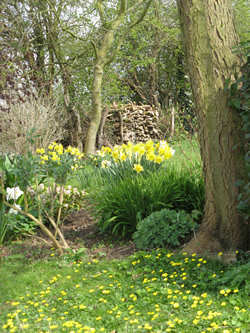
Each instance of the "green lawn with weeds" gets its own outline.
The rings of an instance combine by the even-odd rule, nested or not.
[[[47,258],[40,260],[35,260],[22,256],[13,256],[2,258],[0,267],[1,281],[0,291],[1,297],[1,311],[0,326],[2,332],[121,332],[191,332],[249,332],[249,274],[250,264],[245,259],[233,264],[225,264],[217,259],[212,260],[196,255],[189,256],[185,253],[175,254],[169,252],[164,249],[159,249],[151,252],[141,251],[126,259],[109,261],[94,259],[90,261],[84,253],[68,254],[59,257],[53,249]]]

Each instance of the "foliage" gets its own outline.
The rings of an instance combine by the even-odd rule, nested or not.
[[[12,208],[7,207],[3,202],[0,214],[0,244],[2,244],[8,240],[15,238],[19,235],[34,233],[36,224],[32,221],[26,216],[24,216],[17,214],[17,210],[15,208],[21,209],[21,205],[23,204],[23,194],[24,192],[20,190],[19,186],[14,188],[7,187],[6,192],[7,193],[6,197],[6,201],[11,204]]]
[[[188,170],[177,171],[174,167],[165,167],[156,172],[146,173],[142,172],[132,177],[127,177],[123,179],[118,179],[117,182],[108,182],[98,190],[89,191],[89,197],[96,210],[96,217],[99,217],[98,226],[103,230],[107,230],[111,231],[117,235],[122,236],[135,232],[138,221],[147,217],[153,212],[158,211],[164,208],[170,208],[178,210],[184,210],[188,213],[195,209],[199,211],[203,211],[204,199],[204,185],[202,177],[194,173],[190,174]]]
[[[5,215],[5,219],[7,224],[7,232],[4,239],[3,238],[3,243],[7,241],[14,240],[15,240],[19,237],[30,235],[34,234],[36,232],[37,228],[36,229],[37,226],[35,222],[31,220],[27,217],[23,215],[19,214],[10,213],[10,209]]]
[[[31,332],[38,331],[73,332],[111,332],[118,329],[122,332],[183,332],[187,333],[213,331],[228,333],[229,331],[247,333],[249,326],[248,299],[249,274],[241,284],[234,283],[233,279],[223,282],[223,278],[228,274],[235,277],[243,265],[235,264],[225,265],[217,259],[213,260],[194,254],[189,257],[186,253],[174,254],[163,249],[159,249],[151,252],[140,251],[128,258],[120,260],[104,260],[100,261],[84,257],[84,251],[78,262],[72,252],[71,262],[69,254],[65,260],[64,256],[57,257],[53,249],[45,260],[40,260],[12,255],[1,260],[0,271],[2,283],[0,285],[1,298],[0,302],[1,310],[0,324],[3,331],[9,332],[13,330]]]
[[[9,187],[11,188],[14,186],[15,182],[15,176],[12,172],[12,166],[15,162],[15,155],[11,154],[6,154],[0,154],[0,172],[4,172],[5,176],[4,183],[5,188]],[[2,194],[0,191],[0,209],[2,205]]]
[[[250,12],[249,1],[247,0],[236,0],[232,2],[233,6],[235,20],[237,32],[238,32],[240,39],[241,42],[245,42],[245,41],[249,40],[250,36],[249,24],[246,22],[250,22]]]
[[[230,85],[230,78],[226,80],[225,90],[228,91],[230,97],[229,106],[233,107],[238,110],[243,122],[243,129],[242,129],[245,133],[246,142],[246,146],[248,150],[245,156],[247,175],[248,173],[248,179],[250,180],[250,152],[249,148],[250,134],[250,41],[245,42],[241,42],[240,45],[235,47],[234,53],[243,52],[246,59],[246,62],[241,69],[242,74],[239,78],[235,72],[235,77],[236,81]],[[248,219],[250,215],[250,200],[249,196],[250,192],[250,181],[246,184],[243,180],[238,180],[234,185],[244,187],[238,197],[239,203],[237,207],[241,213],[246,214],[246,219]]]
[[[1,206],[0,215],[0,245],[4,243],[8,229],[8,222],[7,213],[6,215],[7,211],[5,204]]]
[[[182,210],[177,211],[165,208],[161,210],[154,212],[144,219],[139,221],[137,225],[137,230],[132,236],[137,248],[140,249],[148,249],[157,248],[168,247],[172,248],[180,245],[180,239],[191,233],[191,231],[195,229],[196,225],[189,214]]]
[[[86,164],[85,167],[78,170],[75,175],[75,179],[77,183],[79,188],[84,189],[91,187],[95,187],[100,186],[102,182],[99,176],[96,171],[93,167],[89,165],[89,163],[93,163],[86,160]]]

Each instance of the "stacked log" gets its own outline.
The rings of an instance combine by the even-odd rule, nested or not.
[[[162,132],[157,128],[157,124],[159,119],[159,114],[156,108],[154,108],[150,105],[138,105],[131,103],[124,105],[118,105],[114,103],[110,108],[110,112],[107,116],[107,121],[112,124],[113,128],[114,138],[117,143],[128,143],[129,141],[134,143],[139,142],[145,142],[150,139],[154,140],[158,140],[162,138]]]

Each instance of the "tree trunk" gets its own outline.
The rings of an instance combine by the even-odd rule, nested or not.
[[[85,142],[84,149],[85,154],[95,154],[96,140],[98,130],[101,119],[101,90],[102,82],[104,67],[104,59],[101,57],[97,57],[95,61],[94,72],[94,76],[92,86],[92,115],[87,134]]]
[[[235,110],[228,107],[228,96],[224,89],[225,81],[234,71],[238,72],[240,65],[240,57],[232,53],[231,46],[238,44],[238,40],[233,20],[231,1],[227,0],[177,0],[184,48],[192,86],[196,107],[204,175],[206,198],[203,220],[199,231],[187,246],[185,250],[190,253],[197,252],[203,252],[207,250],[214,252],[232,248],[236,248],[245,250],[249,248],[249,226],[237,209],[237,196],[240,189],[234,185],[234,181],[246,178],[244,155],[244,147],[245,141],[240,118]]]
[[[98,139],[97,137],[98,144],[97,146],[100,151],[103,145],[104,132],[104,128],[106,120],[106,118],[109,112],[110,112],[110,108],[108,107],[107,106],[102,114],[99,128]]]
[[[92,87],[92,116],[85,141],[84,150],[85,154],[94,154],[95,152],[96,140],[97,134],[101,119],[101,90],[104,67],[109,64],[112,63],[116,56],[127,35],[131,29],[142,21],[147,12],[152,0],[148,0],[142,11],[141,15],[135,21],[130,23],[127,27],[124,27],[124,31],[119,38],[117,44],[112,52],[113,41],[118,28],[124,20],[126,14],[127,0],[121,0],[117,2],[117,10],[118,14],[114,20],[110,22],[105,19],[104,10],[101,0],[97,0],[97,5],[102,25],[105,31],[101,44],[98,49],[94,41],[91,41],[95,51],[95,58],[94,75]],[[139,0],[134,6],[130,7],[130,11],[143,1]]]

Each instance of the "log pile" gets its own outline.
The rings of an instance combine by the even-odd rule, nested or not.
[[[107,122],[112,123],[114,136],[115,136],[114,140],[118,143],[128,143],[128,141],[135,143],[138,142],[145,142],[150,139],[155,140],[161,139],[163,135],[161,131],[157,127],[157,123],[159,119],[159,113],[156,109],[149,105],[138,105],[131,103],[124,105],[118,105],[114,103],[110,108],[110,112],[107,116]]]

